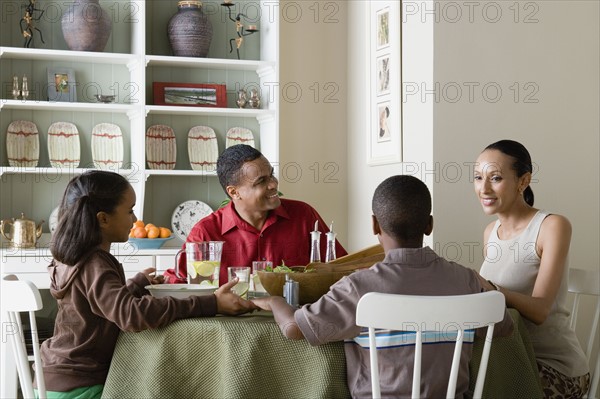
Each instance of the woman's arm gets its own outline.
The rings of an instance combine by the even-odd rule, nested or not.
[[[537,241],[536,250],[541,259],[540,266],[533,291],[531,296],[518,293],[499,286],[499,290],[505,295],[507,306],[517,309],[522,316],[539,325],[545,321],[556,298],[566,267],[566,262],[569,249],[572,231],[571,224],[565,217],[558,215],[549,215],[542,223]],[[485,285],[486,289],[494,289],[489,283]]]

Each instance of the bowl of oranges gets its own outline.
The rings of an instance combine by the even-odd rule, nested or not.
[[[157,226],[151,223],[145,223],[139,219],[133,225],[130,231],[128,242],[138,249],[159,249],[165,242],[174,238],[170,229],[163,227]]]

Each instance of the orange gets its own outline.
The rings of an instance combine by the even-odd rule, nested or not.
[[[137,221],[133,223],[133,227],[135,228],[136,227],[144,227],[144,222],[141,220],[137,220]]]
[[[171,236],[171,232],[168,228],[162,227],[161,227],[159,228],[160,232],[159,237],[162,238],[167,238]]]
[[[133,232],[133,236],[136,238],[145,238],[147,237],[147,233],[144,227],[135,227]]]
[[[156,226],[155,225],[151,223],[147,223],[144,227],[146,230],[147,231],[151,228],[156,228]]]
[[[135,236],[134,237],[134,232],[135,228],[131,228],[130,231],[129,236],[130,238],[134,238]]]
[[[153,239],[159,237],[160,232],[159,228],[155,226],[151,226],[151,227],[146,229],[147,233],[147,238]]]

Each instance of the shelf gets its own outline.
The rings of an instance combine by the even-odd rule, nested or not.
[[[48,61],[64,61],[65,63],[80,62],[98,63],[127,65],[136,62],[137,56],[129,54],[77,51],[63,50],[41,49],[20,48],[12,47],[0,47],[0,58],[25,60]]]
[[[98,170],[93,168],[64,168],[42,167],[0,167],[0,177],[4,174],[40,174],[48,176],[69,175],[78,175],[90,170]],[[118,173],[124,176],[131,176],[138,172],[131,169],[125,169],[113,170],[109,170]]]
[[[199,176],[197,177],[204,176],[217,176],[216,171],[210,172],[198,170],[154,170],[148,169],[144,171],[147,179],[150,176]]]
[[[261,73],[266,70],[275,70],[275,62],[222,59],[201,58],[189,57],[157,56],[146,56],[146,60],[147,66],[158,66],[181,67],[226,70],[255,71]]]
[[[117,113],[128,114],[136,110],[136,105],[111,103],[107,104],[101,103],[58,102],[56,102],[29,100],[18,100],[0,99],[0,110],[4,109],[25,110],[37,110],[60,111],[79,111],[96,112]]]
[[[147,114],[157,114],[180,115],[198,115],[215,116],[238,117],[253,117],[259,119],[271,116],[274,118],[276,113],[275,111],[263,109],[248,109],[226,108],[204,107],[178,106],[146,106],[146,110]]]

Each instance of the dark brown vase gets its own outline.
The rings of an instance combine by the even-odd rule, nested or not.
[[[196,0],[178,1],[178,11],[170,20],[168,24],[168,36],[171,47],[175,56],[195,57],[206,57],[208,53],[212,37],[212,25],[207,16],[201,10],[202,3]]]
[[[81,51],[91,51],[102,52],[106,46],[112,29],[112,22],[108,13],[103,10],[99,3],[99,0],[76,0],[73,4],[68,7],[61,19],[63,35],[67,45],[70,50]]]

